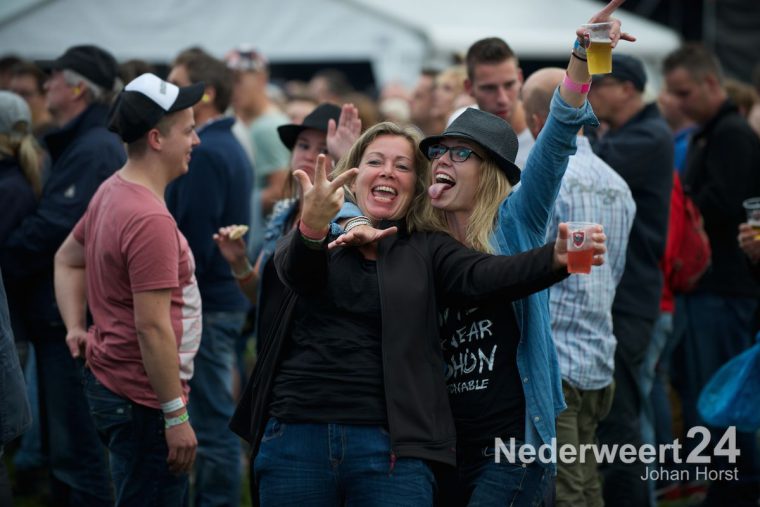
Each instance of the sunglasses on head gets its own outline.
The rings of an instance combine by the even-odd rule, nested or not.
[[[473,154],[480,158],[474,150],[463,146],[457,146],[451,147],[441,144],[435,144],[430,146],[429,146],[427,151],[429,159],[439,159],[448,151],[453,162],[464,162]]]

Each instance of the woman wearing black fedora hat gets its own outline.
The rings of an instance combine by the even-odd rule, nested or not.
[[[556,352],[552,340],[547,290],[508,304],[501,299],[449,306],[440,310],[441,338],[449,395],[457,431],[457,503],[473,505],[535,505],[543,499],[557,463],[536,461],[495,462],[496,438],[500,438],[507,446],[512,438],[518,447],[524,443],[536,450],[556,437],[555,419],[565,407]],[[440,135],[429,137],[420,142],[420,149],[432,162],[433,183],[428,190],[431,202],[452,235],[466,245],[483,252],[512,255],[544,244],[547,225],[570,156],[575,153],[576,132],[584,125],[598,124],[587,100],[590,78],[583,56],[584,30],[576,31],[579,41],[569,61],[564,82],[554,94],[550,115],[522,173],[514,163],[518,145],[514,131],[504,119],[476,109],[468,109]],[[613,1],[591,20],[595,22],[607,20],[620,1]],[[619,39],[634,39],[620,32],[620,23],[615,19],[611,37],[613,48]]]

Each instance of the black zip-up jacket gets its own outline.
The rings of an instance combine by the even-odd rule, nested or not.
[[[689,145],[683,181],[684,189],[698,207],[704,220],[704,227],[710,241],[712,256],[711,266],[698,282],[697,290],[708,291],[734,297],[759,297],[760,285],[754,280],[745,256],[736,240],[739,223],[746,221],[746,213],[742,205],[743,200],[760,195],[760,141],[731,101],[727,100],[712,119],[694,133]]]
[[[381,301],[382,334],[381,338],[386,406],[392,453],[398,457],[412,457],[455,465],[455,428],[449,406],[437,325],[438,300],[454,302],[471,302],[498,297],[508,300],[518,299],[545,288],[567,277],[566,269],[553,269],[553,243],[512,257],[486,255],[467,248],[444,233],[406,233],[401,225],[398,234],[380,241],[377,254],[377,268]],[[330,270],[336,268],[327,249],[314,250],[306,247],[296,230],[279,241],[274,260],[278,275],[285,285],[281,294],[265,296],[281,298],[280,311],[275,323],[262,323],[263,346],[255,369],[231,423],[232,430],[250,442],[255,457],[268,415],[272,384],[283,355],[283,344],[290,335],[290,323],[297,294],[318,295],[327,283]]]
[[[674,165],[674,147],[670,130],[658,110],[656,104],[648,104],[620,127],[608,133],[593,145],[594,152],[615,170],[628,184],[636,205],[636,212],[629,238],[624,272],[617,288],[613,305],[613,313],[632,315],[653,321],[659,316],[663,279],[659,263],[665,251]]]

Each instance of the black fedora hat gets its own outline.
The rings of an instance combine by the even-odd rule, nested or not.
[[[337,123],[341,112],[341,108],[331,103],[323,103],[318,106],[308,115],[304,119],[301,125],[291,124],[280,125],[277,130],[282,143],[290,150],[292,150],[298,136],[303,130],[310,129],[318,130],[326,133],[328,129],[328,123],[331,118]]]
[[[429,158],[427,151],[430,146],[438,143],[445,138],[460,138],[472,141],[481,146],[493,159],[496,164],[506,175],[509,181],[513,186],[520,181],[520,170],[514,163],[518,149],[518,142],[517,137],[510,125],[503,119],[490,113],[472,108],[467,108],[441,135],[428,137],[420,142],[419,148],[425,156]]]

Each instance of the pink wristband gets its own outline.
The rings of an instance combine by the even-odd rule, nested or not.
[[[319,241],[323,240],[327,235],[329,228],[327,228],[321,231],[313,229],[308,226],[301,220],[299,223],[299,230],[303,236],[309,239]]]
[[[588,92],[591,86],[591,82],[583,83],[578,83],[572,80],[568,74],[566,73],[562,84],[570,91],[581,94],[589,93]]]

